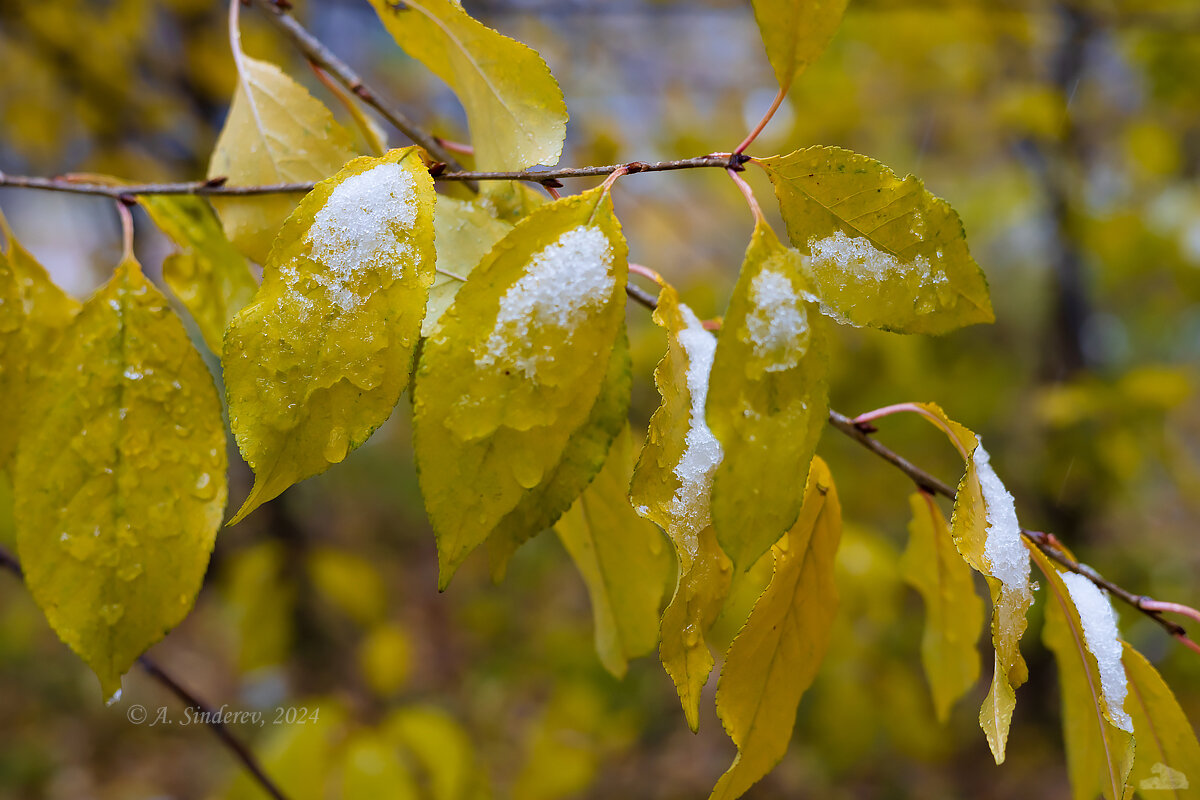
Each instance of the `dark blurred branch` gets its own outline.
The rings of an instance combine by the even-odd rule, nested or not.
[[[144,654],[137,662],[144,672],[167,689],[190,708],[197,710],[212,732],[253,777],[267,794],[274,800],[289,800],[262,768],[255,756],[243,742],[237,738],[223,721],[218,710],[205,703],[184,687],[155,661]],[[18,558],[0,546],[0,567],[7,569],[23,581],[24,577]]]

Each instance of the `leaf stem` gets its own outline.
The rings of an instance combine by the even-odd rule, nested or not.
[[[744,197],[748,205],[757,225],[767,225],[764,215],[751,187],[734,169],[727,169],[726,173],[737,187]]]
[[[762,132],[771,120],[778,109],[781,105],[787,93],[787,87],[781,87],[769,108],[755,128],[750,131],[750,132],[734,151],[734,155],[740,155],[751,145]]]
[[[134,254],[133,248],[134,234],[134,226],[131,212],[129,206],[123,200],[118,200],[116,206],[121,225],[122,233],[122,260],[123,262],[133,258]]]
[[[908,412],[917,413],[925,418],[945,433],[963,458],[967,459],[970,455],[956,433],[939,417],[916,403],[901,403],[883,407],[860,415],[854,418],[854,425],[865,426],[878,419],[897,413]]]

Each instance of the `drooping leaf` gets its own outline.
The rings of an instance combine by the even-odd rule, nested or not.
[[[555,531],[582,575],[591,599],[597,652],[606,669],[619,679],[625,674],[628,660],[652,651],[658,640],[658,622],[668,558],[659,529],[636,514],[628,502],[627,494],[633,470],[633,439],[627,424],[614,442],[602,469],[570,509],[555,523]]]
[[[560,88],[542,58],[527,46],[501,35],[474,19],[454,0],[414,0],[396,4],[387,0],[370,0],[386,28],[400,46],[453,89],[465,109],[475,152],[476,166],[482,170],[521,170],[536,164],[554,165],[559,159],[565,135],[567,113]]]
[[[632,368],[627,336],[623,325],[611,353],[605,379],[587,420],[570,438],[561,461],[556,467],[546,472],[539,484],[523,494],[516,507],[502,518],[486,542],[494,579],[498,582],[503,578],[509,559],[524,542],[541,531],[549,528],[573,504],[604,464],[613,440],[627,421],[631,394]]]
[[[1089,615],[1113,615],[1107,599],[1083,576],[1061,572],[1039,549],[1031,548],[1030,553],[1047,581],[1048,593],[1043,641],[1054,653],[1058,667],[1068,771],[1075,800],[1091,800],[1099,795],[1112,800],[1122,799],[1134,759],[1133,722],[1124,707],[1124,669],[1121,663],[1121,646],[1117,638],[1115,622],[1111,624],[1110,641],[1098,640],[1093,621],[1089,626]],[[1121,682],[1120,698],[1114,697],[1109,684],[1114,676]],[[1120,675],[1110,675],[1114,668]]]
[[[980,721],[997,764],[1003,763],[1008,733],[1015,704],[1015,689],[1028,679],[1027,667],[1018,647],[1027,625],[1026,615],[1033,602],[1028,551],[1024,545],[1013,499],[991,465],[990,456],[975,433],[950,419],[940,407],[930,403],[915,404],[931,422],[944,431],[966,461],[966,469],[957,489],[951,528],[956,548],[970,566],[987,578],[992,602],[991,630],[995,653],[993,683],[980,712]]]
[[[909,524],[909,542],[899,564],[903,578],[921,593],[926,609],[926,623],[921,647],[922,661],[932,694],[938,721],[946,722],[953,704],[976,683],[981,669],[977,642],[984,623],[984,606],[974,587],[971,569],[956,550],[949,525],[931,496],[915,492],[910,498],[912,520]]]
[[[407,384],[434,267],[432,182],[414,147],[376,158],[360,157],[308,194],[285,225],[265,269],[263,283],[253,301],[235,317],[226,335],[223,358],[231,426],[243,455],[255,472],[255,485],[233,523],[300,480],[321,473],[364,442],[388,417]]]
[[[827,416],[827,348],[824,316],[805,298],[808,293],[797,252],[782,245],[764,222],[755,229],[717,341],[706,407],[707,422],[725,454],[713,477],[712,518],[718,542],[737,568],[748,569],[795,522],[802,501],[808,469]]]
[[[772,549],[775,573],[729,650],[716,694],[717,711],[739,754],[713,790],[710,800],[732,800],[742,795],[777,764],[786,753],[801,698],[814,679],[827,650],[839,600],[833,570],[841,531],[841,511],[832,477],[822,459],[814,457],[801,512],[794,526]]]
[[[847,4],[846,0],[753,0],[755,16],[769,59],[781,87],[785,90],[790,87],[796,76],[817,59],[828,45],[840,23]]]
[[[1129,696],[1124,706],[1132,717],[1137,746],[1132,772],[1129,777],[1129,785],[1146,799],[1169,798],[1176,800],[1200,797],[1200,747],[1194,730],[1171,690],[1151,663],[1140,653],[1125,642],[1123,659],[1129,686]]]
[[[0,421],[0,469],[6,469],[14,454],[17,440],[24,427],[23,421],[31,386],[39,381],[49,365],[55,363],[51,353],[79,309],[79,303],[62,292],[32,255],[16,240],[5,218],[0,213],[0,232],[7,249],[0,248],[0,405],[5,411]]]
[[[930,194],[916,177],[898,178],[889,168],[872,159],[835,147],[816,146],[759,161],[772,181],[792,244],[809,255],[809,275],[824,311],[842,321],[904,333],[940,334],[971,324],[994,321],[985,276],[970,255],[960,218],[945,201]]]
[[[285,664],[292,651],[296,615],[297,583],[289,573],[287,545],[277,539],[269,539],[238,551],[223,565],[222,599],[236,643],[237,667],[242,673]]]
[[[437,273],[430,289],[426,315],[422,330],[423,336],[430,336],[441,317],[451,305],[464,281],[498,241],[511,231],[512,225],[497,219],[480,203],[468,202],[438,194],[435,211],[435,238],[437,253]]]
[[[206,201],[199,197],[162,195],[148,195],[140,201],[157,226],[182,249],[164,259],[162,267],[164,281],[193,317],[208,347],[215,353],[221,353],[224,333],[234,315],[250,301],[257,289],[257,284],[244,257],[227,240],[218,220]]]
[[[650,420],[648,434],[632,479],[630,495],[636,511],[665,530],[676,551],[679,572],[675,592],[662,616],[660,657],[679,694],[689,727],[697,730],[699,694],[715,664],[704,635],[717,617],[730,586],[732,565],[718,544],[711,524],[710,497],[712,477],[721,459],[720,445],[706,425],[704,411],[716,341],[689,307],[681,303],[673,287],[663,286],[654,315],[655,323],[667,330],[667,351],[655,370],[655,381],[663,401]]]
[[[275,65],[240,54],[235,43],[238,82],[230,110],[211,158],[208,177],[227,177],[229,184],[246,186],[319,181],[331,176],[355,155],[350,134],[336,122],[327,108]],[[299,194],[271,194],[254,196],[211,198],[230,242],[255,262],[265,264],[277,234],[299,201]]]
[[[591,414],[623,322],[627,248],[606,189],[601,187],[545,205],[516,226],[480,263],[422,349],[414,390],[414,443],[424,501],[439,542],[440,585],[444,587],[460,563],[562,462],[570,441]]]
[[[106,696],[119,690],[121,676],[140,654],[186,616],[199,589],[226,503],[226,445],[219,400],[210,374],[166,300],[143,276],[137,262],[127,255],[108,283],[87,302],[56,349],[54,367],[27,402],[39,412],[27,418],[14,470],[18,546],[28,587],[57,634],[95,670]]]
[[[266,725],[268,736],[263,744],[255,749],[264,770],[289,800],[327,800],[334,795],[341,747],[350,728],[347,710],[331,696],[297,702],[298,707],[319,711],[316,719],[306,718],[305,724]],[[261,800],[264,788],[248,770],[240,770],[222,800]]]

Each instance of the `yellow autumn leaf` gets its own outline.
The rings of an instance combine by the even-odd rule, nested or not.
[[[697,730],[699,697],[714,664],[705,635],[716,619],[731,585],[732,565],[718,544],[711,522],[710,497],[712,477],[721,457],[720,446],[705,422],[705,406],[716,341],[689,307],[681,303],[673,287],[662,287],[653,320],[667,331],[667,351],[655,370],[655,381],[663,401],[650,420],[648,434],[632,478],[630,497],[638,514],[663,527],[677,552],[678,574],[674,595],[663,613],[660,630],[660,659],[676,687],[690,729]]]
[[[163,296],[146,280],[133,256],[127,256],[107,283],[83,307],[56,350],[54,367],[28,400],[38,413],[30,416],[19,444],[14,476],[17,540],[27,585],[56,633],[95,670],[107,697],[120,689],[120,678],[137,657],[185,617],[200,587],[226,502],[226,443],[219,401],[210,373]]]
[[[632,386],[632,367],[627,335],[623,325],[612,349],[603,384],[586,422],[572,434],[559,464],[545,472],[540,483],[523,494],[517,505],[500,520],[487,540],[487,549],[495,582],[502,580],[511,557],[524,542],[541,531],[550,528],[571,506],[603,466],[613,440],[627,422]]]
[[[478,769],[472,743],[460,724],[445,711],[435,706],[415,705],[394,710],[379,727],[387,741],[409,752],[425,777],[429,796],[436,800],[468,800]]]
[[[826,48],[840,24],[847,4],[847,0],[753,0],[754,13],[771,64],[781,87],[785,90],[789,88],[797,75],[818,58]]]
[[[626,245],[605,187],[599,187],[543,206],[517,225],[481,262],[423,346],[414,389],[414,444],[422,492],[437,538],[442,589],[467,555],[487,538],[528,493],[552,480],[573,436],[589,420],[624,320]]]
[[[603,467],[594,480],[555,525],[555,532],[581,573],[591,600],[595,630],[595,645],[601,661],[608,671],[619,678],[625,674],[629,660],[652,651],[658,641],[658,621],[669,557],[659,530],[634,512],[627,498],[634,462],[632,437],[627,424],[613,443]]]
[[[451,87],[465,109],[474,148],[476,168],[483,170],[521,170],[537,164],[554,165],[560,158],[568,113],[559,87],[542,58],[532,49],[491,29],[469,16],[455,0],[416,0],[394,3],[384,0],[370,0],[386,29],[403,49]]]
[[[980,723],[997,764],[1003,763],[1012,714],[1015,707],[1015,689],[1027,680],[1028,672],[1019,648],[1020,640],[1027,626],[1026,615],[1033,602],[1029,558],[1016,513],[1014,499],[997,475],[979,438],[967,428],[951,420],[940,407],[931,403],[920,403],[913,406],[947,435],[966,462],[966,470],[957,488],[951,527],[956,548],[970,566],[987,578],[992,602],[991,630],[995,653],[993,681],[980,713]]]
[[[1129,687],[1129,696],[1124,706],[1132,718],[1137,747],[1132,771],[1129,777],[1129,786],[1148,800],[1159,798],[1187,799],[1200,797],[1200,747],[1194,730],[1171,690],[1151,663],[1140,653],[1125,642],[1123,659]]]
[[[715,786],[709,800],[731,800],[741,796],[779,762],[787,751],[801,697],[812,683],[827,651],[838,604],[834,565],[841,532],[841,512],[835,487],[825,462],[814,457],[801,512],[795,524],[773,548],[774,575],[729,650],[716,693],[717,712],[739,751],[734,761]]]
[[[1068,772],[1074,800],[1092,800],[1099,795],[1111,800],[1121,800],[1134,761],[1133,720],[1125,709],[1127,701],[1127,683],[1114,615],[1108,600],[1088,579],[1080,575],[1062,572],[1038,548],[1030,548],[1031,555],[1046,580],[1048,591],[1043,641],[1055,655],[1058,668]]]
[[[233,45],[238,81],[232,104],[210,160],[208,177],[227,177],[229,184],[246,186],[319,181],[331,176],[355,155],[350,134],[337,123],[327,108],[275,65],[246,56],[240,49],[240,40],[235,35]],[[212,197],[212,203],[219,215],[228,239],[244,254],[259,264],[266,264],[273,242],[285,221],[298,204],[299,195],[273,194],[243,197]]]
[[[7,409],[0,423],[0,469],[6,468],[14,455],[17,440],[23,428],[23,419],[31,386],[39,381],[54,360],[50,354],[79,310],[79,303],[68,296],[54,284],[45,270],[16,239],[4,216],[0,214],[0,270],[0,408]]]
[[[930,495],[918,492],[909,497],[912,519],[908,526],[909,542],[899,564],[903,579],[921,594],[926,608],[926,623],[921,646],[922,662],[930,687],[938,720],[944,723],[948,720],[952,705],[976,683],[981,669],[977,642],[984,623],[984,606],[975,590],[971,569],[956,550],[948,522]]]
[[[331,697],[305,699],[288,704],[298,709],[318,712],[317,717],[306,716],[304,724],[267,725],[268,736],[256,750],[257,760],[288,800],[329,800],[338,781],[342,743],[346,741],[351,724],[348,720],[349,714],[343,705]],[[238,772],[222,800],[262,800],[263,790],[257,778],[247,771]]]
[[[419,800],[422,796],[416,780],[396,747],[378,732],[370,730],[355,731],[343,746],[340,754],[341,770],[341,793],[337,796],[345,800],[376,798],[391,800]]]
[[[387,611],[387,592],[383,577],[373,562],[362,556],[333,547],[315,547],[307,554],[308,574],[314,589],[320,593],[324,601],[336,608],[360,625],[368,626],[379,622]]]
[[[874,160],[837,147],[816,146],[759,161],[771,179],[792,244],[808,256],[810,279],[825,311],[841,321],[904,333],[940,334],[971,324],[994,321],[986,279],[969,252],[961,220],[947,202],[930,194],[916,177],[898,178],[889,168]]]
[[[222,356],[231,426],[243,455],[255,472],[255,484],[233,523],[300,480],[316,475],[342,460],[388,418],[409,380],[411,363],[434,270],[432,182],[415,148],[395,150],[382,158],[360,157],[308,194],[285,225],[264,271],[264,281],[253,301],[234,318],[227,333]]]
[[[277,539],[269,539],[238,551],[224,564],[221,593],[228,620],[236,641],[237,668],[244,673],[280,665],[285,662],[292,651],[296,613],[297,583],[289,573],[288,552],[284,543]]]
[[[180,251],[167,257],[162,264],[163,280],[192,316],[209,348],[218,355],[221,351],[224,332],[234,315],[250,301],[257,289],[257,284],[244,257],[227,240],[218,220],[206,201],[198,197],[163,195],[147,195],[140,202],[157,226],[179,246]]]
[[[707,423],[725,454],[713,477],[711,513],[718,542],[737,568],[748,569],[794,522],[800,510],[808,469],[827,418],[827,339],[825,319],[807,298],[808,290],[797,251],[784,247],[764,221],[757,223],[717,341],[706,407]]]
[[[435,280],[430,288],[426,314],[422,329],[423,336],[430,336],[441,317],[451,305],[464,281],[498,241],[511,231],[512,225],[495,218],[482,203],[464,201],[442,195],[437,195],[434,219],[437,255]]]

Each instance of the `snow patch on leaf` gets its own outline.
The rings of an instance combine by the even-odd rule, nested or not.
[[[1127,678],[1122,660],[1123,648],[1119,638],[1116,616],[1108,599],[1100,589],[1084,576],[1074,573],[1063,573],[1062,579],[1079,614],[1086,646],[1096,659],[1101,679],[1101,689],[1110,716],[1118,728],[1130,733],[1134,732],[1132,720],[1124,708],[1128,687]]]
[[[709,499],[713,476],[722,458],[721,446],[707,425],[705,413],[709,379],[716,347],[716,338],[704,328],[701,322],[688,306],[680,304],[679,308],[686,326],[678,333],[678,339],[688,359],[687,384],[691,403],[689,425],[685,440],[685,449],[674,471],[680,483],[672,499],[670,510],[671,516],[680,522],[682,541],[687,543],[690,556],[695,556],[698,545],[697,534],[711,522]]]
[[[529,347],[530,334],[534,329],[550,326],[563,330],[568,340],[581,311],[603,305],[611,295],[615,279],[611,272],[613,253],[609,240],[599,228],[582,225],[561,235],[557,240],[534,255],[525,274],[502,297],[495,327],[483,346],[484,352],[476,358],[476,365],[481,367],[501,363],[509,364],[528,378],[534,377],[539,363],[549,355]]]
[[[326,202],[316,214],[307,236],[312,248],[311,257],[327,269],[326,280],[318,280],[326,287],[330,301],[344,311],[352,311],[360,301],[362,293],[354,289],[355,274],[376,273],[400,279],[403,264],[411,259],[412,246],[396,236],[396,226],[405,231],[411,230],[416,221],[417,203],[413,177],[398,163],[382,163],[364,172],[349,177],[335,188]]]
[[[772,270],[764,270],[754,277],[751,286],[752,311],[745,321],[755,356],[764,359],[775,357],[764,369],[771,372],[785,371],[796,366],[807,349],[810,333],[806,309],[787,276]]]
[[[988,528],[984,551],[992,575],[1008,588],[1024,593],[1029,590],[1030,567],[1029,556],[1022,539],[1013,497],[996,474],[990,463],[990,456],[980,440],[972,455],[986,510],[986,520]]]

